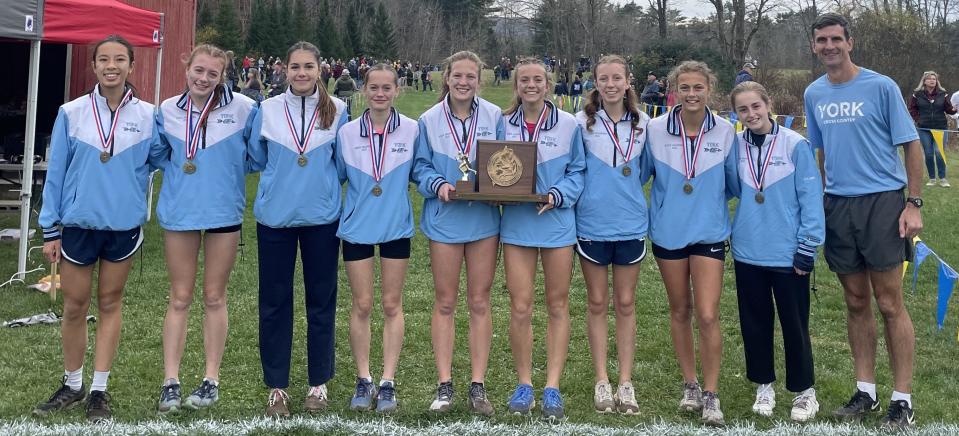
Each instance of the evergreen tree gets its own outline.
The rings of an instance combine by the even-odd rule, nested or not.
[[[213,24],[214,18],[212,8],[209,0],[201,0],[197,2],[197,15],[196,28],[201,29],[205,27]]]
[[[223,0],[219,2],[219,7],[214,22],[214,26],[217,32],[215,43],[218,46],[226,50],[232,50],[236,53],[242,53],[244,48],[242,40],[240,24],[234,5],[234,1]]]
[[[304,41],[315,42],[315,35],[311,28],[310,18],[307,12],[305,0],[294,0],[292,22],[292,32],[293,42],[300,41]]]
[[[274,37],[275,45],[269,54],[285,53],[288,48],[299,40],[294,31],[293,24],[292,6],[290,0],[278,0],[276,3],[276,25],[272,28]]]
[[[269,20],[269,14],[266,3],[262,1],[255,1],[251,12],[248,29],[247,40],[247,46],[249,50],[261,53],[269,50],[269,45],[273,36]]]
[[[320,50],[322,56],[329,58],[344,58],[344,52],[343,45],[330,14],[329,4],[329,0],[323,0],[320,4],[317,16],[316,27],[316,44]]]
[[[364,53],[361,29],[359,24],[359,20],[357,16],[357,8],[355,7],[350,9],[347,17],[344,35],[344,45],[346,46],[347,56],[358,56]]]
[[[386,11],[384,3],[379,2],[374,15],[372,27],[370,28],[368,46],[369,54],[379,60],[395,59],[397,51],[397,44],[394,29],[391,21]]]

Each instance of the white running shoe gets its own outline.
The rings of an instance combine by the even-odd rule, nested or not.
[[[760,384],[757,389],[756,398],[752,408],[753,412],[761,416],[767,417],[772,416],[776,403],[775,398],[775,391],[772,383],[768,384]]]
[[[947,179],[943,178],[939,179],[939,186],[942,187],[951,187],[951,186]]]
[[[700,386],[696,381],[692,383],[684,383],[683,396],[679,404],[679,409],[688,412],[697,412],[702,410],[703,406],[703,393]]]
[[[713,392],[705,391],[703,394],[702,420],[707,426],[720,427],[725,426],[724,416],[721,410],[718,394]]]
[[[637,415],[639,412],[638,404],[635,398],[635,393],[634,388],[631,382],[626,382],[619,385],[615,397],[614,397],[616,405],[617,411],[625,415]]]
[[[816,393],[814,388],[809,388],[798,395],[794,398],[791,413],[791,419],[798,422],[806,422],[814,418],[819,410],[820,406],[816,398]]]
[[[933,178],[928,181],[925,186],[936,186],[937,184],[937,180]]]
[[[595,410],[599,413],[613,413],[615,409],[615,402],[612,393],[612,388],[609,382],[604,380],[596,383],[594,387],[594,404]]]

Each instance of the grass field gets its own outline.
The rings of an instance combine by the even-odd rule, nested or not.
[[[340,272],[337,317],[337,376],[329,383],[331,409],[314,420],[299,418],[282,423],[259,419],[268,395],[262,382],[257,343],[257,257],[252,207],[247,209],[241,252],[228,289],[231,329],[221,373],[221,400],[212,410],[178,415],[156,423],[156,402],[162,377],[161,326],[167,303],[168,281],[162,253],[162,232],[155,220],[145,224],[147,239],[134,264],[124,299],[124,323],[119,351],[110,379],[116,425],[93,430],[106,433],[149,434],[180,433],[219,434],[320,433],[326,434],[393,433],[603,434],[608,433],[705,434],[697,419],[676,413],[681,380],[668,333],[668,308],[660,275],[652,259],[643,262],[636,306],[638,323],[636,361],[633,370],[641,416],[598,415],[592,411],[593,374],[585,332],[585,285],[577,261],[570,296],[572,331],[569,356],[562,384],[569,423],[554,427],[542,425],[535,419],[506,416],[504,406],[516,383],[507,335],[509,301],[502,269],[498,269],[492,294],[494,334],[487,388],[498,414],[480,422],[467,413],[464,401],[469,375],[466,335],[468,324],[462,296],[458,310],[454,379],[458,393],[453,414],[438,417],[427,412],[436,381],[429,331],[433,294],[426,238],[417,233],[405,292],[406,338],[396,379],[401,410],[390,418],[347,411],[355,374],[347,338],[350,291],[344,271]],[[746,381],[731,264],[728,259],[721,309],[725,350],[719,390],[730,434],[800,434],[805,433],[862,434],[874,430],[874,421],[863,427],[823,424],[830,411],[848,399],[854,386],[850,352],[846,341],[845,312],[840,286],[820,258],[810,320],[817,375],[817,388],[823,409],[819,424],[803,427],[787,424],[791,396],[778,386],[780,403],[770,420],[751,414],[754,386]],[[80,409],[42,421],[30,417],[31,408],[56,390],[62,374],[59,328],[53,325],[0,330],[0,377],[6,394],[0,397],[0,432],[74,434],[88,431]],[[951,312],[941,333],[935,329],[936,267],[924,265],[916,293],[906,290],[906,302],[917,331],[914,405],[924,434],[959,432],[954,369],[959,358],[959,345],[956,341],[957,317]],[[959,263],[959,252],[952,226],[957,212],[955,189],[926,189],[923,238],[944,260]],[[0,319],[6,320],[46,311],[52,307],[47,296],[14,284],[0,289]],[[180,379],[187,391],[199,384],[203,367],[201,320],[202,304],[194,305]],[[306,388],[305,327],[302,298],[298,298],[291,380],[292,412],[299,415]],[[534,383],[539,397],[545,376],[545,314],[541,295],[534,317]],[[437,99],[437,94],[408,91],[398,97],[398,109],[414,119]],[[885,407],[892,389],[887,356],[880,337],[878,379],[880,397]],[[16,271],[16,243],[0,243],[0,275],[5,279]],[[481,95],[503,106],[511,96],[508,86],[487,87]],[[380,348],[376,339],[372,349],[373,377],[379,377]],[[17,227],[16,214],[0,214],[0,228]],[[39,250],[33,250],[28,269],[43,265]],[[248,200],[254,197],[257,178],[251,175],[247,183]],[[379,338],[382,317],[374,313],[373,338]],[[610,341],[610,368],[615,375],[615,343]],[[87,383],[92,373],[92,346],[85,366]],[[302,279],[297,275],[297,295],[302,295]],[[35,280],[46,273],[31,273],[28,280]],[[417,212],[423,200],[413,195]],[[41,245],[39,235],[30,245]]]

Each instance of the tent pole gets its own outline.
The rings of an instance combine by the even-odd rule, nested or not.
[[[164,34],[165,14],[160,12],[160,44],[157,53],[154,102],[155,106],[155,111],[159,111],[161,100],[160,86],[161,87],[162,60],[164,40]],[[147,191],[148,200],[147,215],[147,221],[151,221],[153,206],[153,187],[156,171],[150,172]]]
[[[38,87],[41,41],[33,40],[31,44],[27,104],[27,115],[25,133],[24,160],[23,173],[21,180],[21,211],[19,249],[17,278],[24,281],[26,277],[26,270],[31,212],[31,197],[33,181],[33,162],[36,134],[36,117],[38,97]]]
[[[72,54],[73,44],[66,44],[65,69],[64,89],[63,98],[63,102],[66,103],[70,101],[70,88],[72,68]]]

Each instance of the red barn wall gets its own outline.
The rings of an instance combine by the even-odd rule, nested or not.
[[[161,78],[160,83],[160,96],[161,100],[181,93],[185,87],[184,68],[181,57],[192,50],[195,38],[196,0],[121,0],[126,3],[138,7],[164,13],[164,41]],[[134,71],[128,79],[137,89],[141,98],[147,101],[153,102],[155,85],[157,48],[135,48],[134,54],[135,62]],[[96,79],[91,67],[92,53],[92,46],[82,46],[74,45],[72,55],[72,67],[70,91],[71,99],[81,96],[94,86]]]

